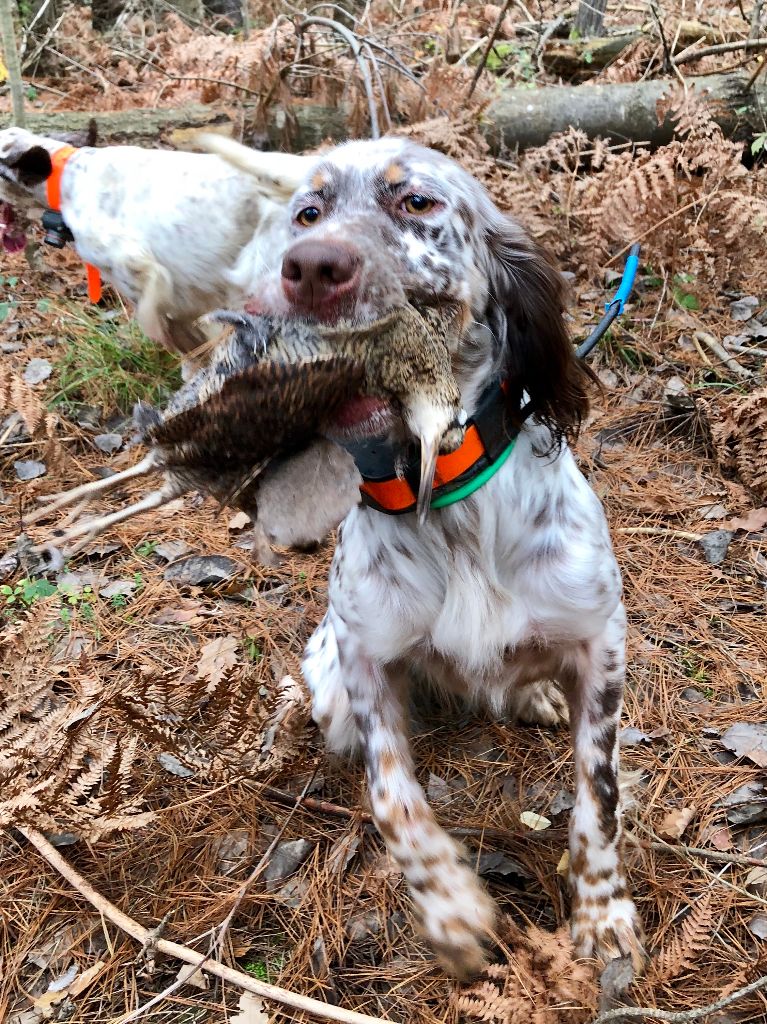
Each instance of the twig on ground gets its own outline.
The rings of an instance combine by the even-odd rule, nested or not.
[[[707,331],[697,330],[694,333],[694,337],[708,348],[727,369],[735,376],[741,379],[750,379],[752,376],[752,372],[742,366],[732,355],[728,353],[717,339]]]
[[[761,16],[763,4],[763,0],[754,0],[754,4],[751,13],[749,39],[754,39],[758,38],[759,34],[761,20]]]
[[[657,4],[652,0],[650,7],[659,32],[664,55],[663,60],[663,70],[668,72],[672,69],[673,65],[671,50],[668,43],[660,15],[657,8]]]
[[[671,539],[678,539],[687,540],[695,542],[699,541],[703,535],[691,532],[664,528],[664,527],[640,527],[632,527],[618,528],[615,532],[621,535],[630,536],[635,535],[658,536],[667,537]]]
[[[316,777],[316,767],[306,783],[300,796],[296,798],[291,809],[273,839],[249,876],[242,884],[229,912],[220,925],[212,930],[210,946],[207,953],[201,957],[197,965],[191,966],[189,970],[180,972],[179,977],[171,984],[151,998],[148,1002],[138,1007],[126,1016],[120,1018],[119,1024],[128,1024],[141,1016],[171,995],[185,984],[216,955],[220,955],[228,929],[249,888],[262,872],[270,857],[284,833],[287,826]],[[167,914],[158,928],[151,931],[152,948],[156,950],[162,929],[167,921]]]
[[[539,72],[543,74],[545,70],[543,63],[544,51],[547,42],[558,28],[564,23],[565,19],[564,15],[560,15],[550,22],[540,36],[536,45],[533,56],[537,57],[537,64]]]
[[[749,867],[762,867],[767,868],[767,859],[688,846],[684,844],[671,844],[661,840],[642,840],[630,832],[626,832],[626,841],[642,849],[663,852],[671,852],[680,856],[698,857],[718,863]]]
[[[309,16],[300,21],[297,26],[297,31],[300,36],[304,29],[312,25],[326,28],[334,32],[346,41],[353,54],[358,65],[368,104],[370,122],[371,138],[376,139],[380,138],[380,131],[370,70],[363,52],[363,43],[359,36],[346,27],[331,19],[317,16]]]
[[[767,987],[767,975],[724,998],[708,1005],[681,1011],[667,1011],[649,1007],[630,1007],[614,1009],[601,1014],[593,1020],[590,1024],[606,1024],[610,1021],[621,1021],[629,1019],[646,1018],[652,1018],[674,1024],[686,1024],[699,1020],[732,1004],[761,989]]]
[[[767,48],[767,39],[760,38],[714,44],[694,52],[684,51],[672,60],[673,66],[677,67],[683,64],[697,60],[703,57],[741,50],[761,50]]]
[[[757,59],[757,66],[745,84],[743,91],[748,92],[752,89],[757,79],[767,65],[767,60],[761,57]]]
[[[466,99],[469,100],[473,94],[477,85],[501,27],[502,23],[511,4],[511,0],[505,0],[505,1],[499,12],[488,39],[486,46],[467,92]]]
[[[319,1001],[259,980],[248,974],[212,961],[203,968],[206,972],[256,995],[328,1020],[345,1024],[385,1024],[381,1019]],[[150,931],[112,904],[75,870],[41,832],[28,826],[18,826],[19,831],[58,872],[103,916],[143,945],[150,939]],[[200,953],[188,947],[159,937],[156,944],[159,951],[192,965],[197,969],[200,959]]]
[[[234,89],[255,97],[260,97],[261,93],[238,83],[223,79],[194,75],[177,75],[167,71],[159,64],[152,60],[145,54],[141,55],[133,53],[112,45],[111,50],[115,53],[120,54],[134,60],[138,60],[160,73],[170,80],[179,82],[190,81],[218,85]]]

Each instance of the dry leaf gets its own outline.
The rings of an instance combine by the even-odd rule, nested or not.
[[[721,744],[739,757],[746,757],[760,767],[767,767],[767,724],[740,722],[731,726],[721,737]]]
[[[220,637],[204,645],[201,650],[201,656],[197,666],[197,672],[198,678],[207,679],[211,687],[215,686],[224,679],[229,672],[239,661],[237,651],[239,644],[237,637],[230,635],[224,637]]]
[[[207,991],[210,987],[210,982],[208,978],[201,969],[185,963],[181,967],[177,973],[175,981],[190,985],[203,991]]]
[[[673,810],[666,814],[658,830],[660,837],[668,841],[678,840],[682,835],[693,818],[697,809],[693,807],[684,807],[677,810]]]
[[[563,878],[567,878],[569,874],[570,864],[570,857],[569,850],[565,849],[560,858],[555,871]]]
[[[228,522],[228,529],[232,531],[237,531],[242,530],[250,526],[252,521],[250,516],[246,513],[242,511],[238,511]]]
[[[745,880],[745,884],[746,888],[750,888],[760,892],[767,884],[767,867],[752,867],[748,873]]]
[[[551,826],[551,820],[535,812],[525,811],[520,814],[520,821],[529,828],[536,831],[545,830]]]
[[[240,998],[238,1005],[239,1012],[235,1015],[229,1018],[230,1024],[269,1024],[269,1019],[264,1010],[263,1000],[259,997],[249,992],[243,992]]]
[[[78,969],[76,964],[72,964],[65,974],[51,982],[47,991],[33,1001],[33,1006],[46,1016],[50,1016],[54,1006],[68,998],[75,997],[85,990],[97,977],[105,967],[105,961],[99,961],[78,976]]]
[[[767,524],[767,506],[761,508],[752,510],[742,517],[736,517],[723,524],[723,527],[730,530],[750,532],[760,532]]]

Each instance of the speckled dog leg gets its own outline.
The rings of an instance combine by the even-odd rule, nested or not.
[[[366,769],[373,817],[390,853],[406,878],[423,933],[445,967],[461,978],[480,972],[486,963],[484,946],[492,934],[496,908],[473,871],[462,860],[462,849],[438,824],[415,775],[403,705],[401,680],[386,672],[365,655],[354,635],[337,623],[338,658],[360,738]]]
[[[625,672],[625,611],[620,605],[611,618],[602,637],[585,645],[575,659],[570,692],[576,780],[575,804],[570,825],[570,873],[573,896],[571,929],[577,955],[607,960],[626,955],[631,956],[635,969],[640,971],[644,962],[642,927],[634,904],[628,891],[622,863],[621,821],[618,779],[618,732]]]

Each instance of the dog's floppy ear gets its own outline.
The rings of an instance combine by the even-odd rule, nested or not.
[[[563,278],[551,264],[541,247],[530,238],[518,224],[493,209],[485,230],[487,272],[489,287],[487,321],[504,346],[503,359],[509,383],[509,401],[513,413],[517,413],[526,401],[530,400],[532,413],[550,428],[556,445],[566,438],[573,439],[588,411],[587,386],[596,376],[576,355],[563,316],[565,285]]]
[[[0,131],[0,162],[10,173],[2,176],[22,187],[31,189],[45,181],[50,175],[52,168],[50,153],[37,141],[38,137],[26,130],[16,127],[11,127]]]
[[[50,154],[43,146],[35,145],[21,154],[15,162],[9,165],[17,172],[17,179],[19,184],[28,188],[33,188],[47,180],[52,171],[52,163]]]

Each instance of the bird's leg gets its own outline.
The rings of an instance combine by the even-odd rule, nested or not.
[[[25,519],[25,525],[32,525],[58,509],[83,499],[89,500],[96,496],[107,492],[126,481],[149,473],[156,468],[156,458],[154,453],[150,453],[134,466],[106,478],[89,482],[66,491],[50,495],[42,496],[39,500],[45,502],[44,506],[33,513]]]
[[[456,417],[454,407],[437,404],[421,394],[409,400],[404,413],[404,417],[407,427],[420,443],[420,476],[416,507],[419,522],[422,526],[428,517],[438,456],[446,434],[452,434],[455,424],[461,436],[466,418],[466,413],[462,409]],[[453,451],[456,446],[453,442],[459,438],[457,434],[451,441]]]
[[[86,539],[65,553],[68,556],[78,551],[88,542],[112,526],[142,513],[159,507],[168,503],[185,490],[177,485],[166,483],[163,487],[151,493],[139,501],[106,515],[90,519],[75,525],[57,535],[57,541],[64,543],[83,537]]]

